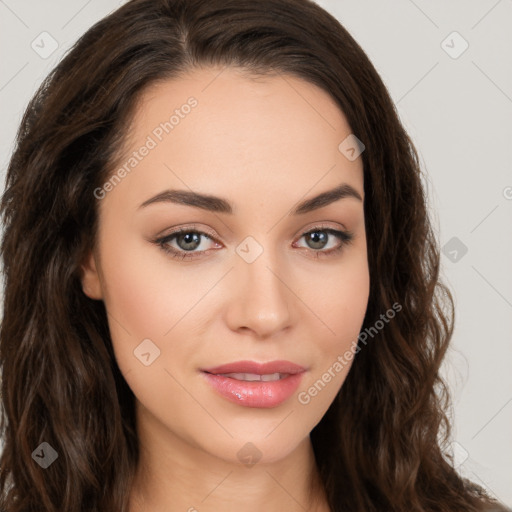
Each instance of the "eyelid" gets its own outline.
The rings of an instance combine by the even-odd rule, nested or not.
[[[307,227],[302,229],[300,236],[303,236],[313,230],[318,229],[332,229],[338,231],[343,231],[349,233],[349,231],[344,225],[340,223],[334,226],[326,221],[320,221],[318,222],[313,222]]]
[[[217,241],[217,235],[214,231],[207,227],[202,227],[195,224],[191,224],[189,225],[181,226],[172,230],[168,232],[164,231],[163,234],[156,235],[156,239],[164,239],[169,237],[173,235],[179,234],[183,232],[195,232],[206,235],[210,238]]]

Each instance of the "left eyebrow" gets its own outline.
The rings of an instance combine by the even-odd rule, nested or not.
[[[348,184],[345,183],[335,188],[322,193],[312,198],[300,202],[290,213],[290,215],[301,215],[319,209],[339,200],[351,197],[357,199],[362,202],[363,200],[358,191]]]
[[[218,197],[185,190],[166,190],[143,202],[138,209],[146,207],[151,204],[162,202],[168,202],[176,204],[180,204],[218,213],[233,214],[234,210],[233,206],[228,200]],[[361,196],[358,191],[349,184],[344,183],[333,189],[323,192],[316,196],[302,201],[292,209],[289,215],[302,215],[326,206],[334,202],[342,199],[351,197],[363,201]]]

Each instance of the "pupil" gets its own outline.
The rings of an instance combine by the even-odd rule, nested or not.
[[[314,247],[317,248],[323,248],[326,242],[326,237],[327,237],[326,233],[322,232],[314,232],[309,235],[310,240],[315,244],[319,244],[319,247]]]
[[[196,233],[187,233],[178,237],[182,240],[185,240],[185,245],[190,244],[194,245],[192,246],[194,247],[181,247],[184,249],[192,249],[196,248],[199,244],[200,242],[199,235]]]

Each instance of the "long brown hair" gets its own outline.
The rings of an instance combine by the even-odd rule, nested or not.
[[[80,268],[86,254],[95,244],[98,221],[94,190],[110,177],[131,115],[143,89],[156,81],[175,78],[197,66],[234,66],[256,74],[290,74],[317,85],[331,95],[345,115],[354,134],[364,143],[365,214],[371,287],[363,329],[372,326],[382,313],[398,302],[402,311],[360,350],[338,396],[311,435],[316,460],[332,511],[456,511],[475,512],[494,502],[482,489],[458,476],[445,449],[450,435],[448,390],[438,373],[453,331],[453,298],[439,279],[440,254],[428,216],[417,153],[400,122],[386,88],[364,52],[337,20],[310,0],[132,0],[96,24],[83,35],[43,83],[28,106],[19,129],[0,207],[4,227],[1,250],[4,268],[4,311],[0,334],[0,362],[3,376],[1,433],[4,441],[0,464],[0,508],[7,512],[68,512],[91,511],[125,512],[138,457],[133,394],[116,365],[103,301],[90,300],[82,291]],[[58,455],[57,462],[43,469],[35,460],[46,442]]]

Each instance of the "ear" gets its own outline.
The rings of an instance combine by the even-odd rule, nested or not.
[[[93,251],[91,251],[84,262],[81,266],[82,271],[81,276],[82,288],[85,295],[92,299],[100,300],[103,299],[103,294],[99,274],[97,268],[95,255]]]

